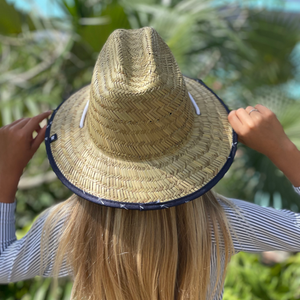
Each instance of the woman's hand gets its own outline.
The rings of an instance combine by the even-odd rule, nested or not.
[[[249,106],[245,109],[241,108],[231,111],[228,117],[229,122],[238,135],[241,142],[247,146],[269,157],[276,166],[287,176],[294,186],[300,186],[300,152],[290,140],[285,133],[282,126],[273,112],[262,105],[258,104],[255,107]]]
[[[39,124],[42,120],[48,117],[52,113],[49,111],[31,118],[20,119],[4,127],[0,128],[0,192],[0,202],[9,203],[14,202],[15,195],[18,183],[24,169],[44,139],[46,129],[45,125],[42,129]],[[34,139],[33,136],[34,132],[38,133]]]
[[[274,151],[279,151],[281,147],[285,147],[291,143],[289,139],[286,135],[282,127],[275,114],[267,108],[259,104],[254,107],[249,106],[245,109],[241,108],[231,111],[228,118],[233,128],[237,133],[241,142],[247,146],[267,156],[274,156]]]

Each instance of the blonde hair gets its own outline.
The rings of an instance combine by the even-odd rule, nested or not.
[[[98,205],[74,195],[64,202],[51,209],[44,226],[44,232],[42,241],[43,259],[49,257],[50,236],[55,226],[63,216],[67,216],[59,241],[54,268],[56,276],[65,259],[72,270],[74,282],[71,299],[104,300],[155,300],[212,299],[214,295],[221,293],[225,277],[225,269],[234,251],[229,226],[223,209],[213,193],[210,191],[197,199],[179,206],[161,210],[141,211],[118,209]],[[216,249],[217,281],[211,285],[212,230],[215,238]],[[222,266],[221,261],[222,254],[224,261]]]

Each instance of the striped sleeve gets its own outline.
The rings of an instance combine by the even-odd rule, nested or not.
[[[1,204],[0,209],[0,229],[1,237],[0,270],[0,284],[5,284],[11,282],[15,282],[35,277],[41,273],[41,239],[44,223],[47,217],[46,213],[42,214],[33,225],[27,234],[21,240],[16,240],[15,234],[14,213],[15,205]],[[47,259],[45,269],[42,275],[44,277],[50,277],[53,273],[53,265],[58,244],[59,237],[65,220],[59,220],[53,232],[50,233],[50,255]],[[59,277],[67,276],[71,274],[70,270],[67,266],[64,261],[59,272]]]
[[[235,199],[231,199],[231,201],[237,209],[234,209],[226,204],[221,203],[224,209],[231,226],[233,243],[236,251],[254,252],[273,251],[277,250],[295,252],[300,252],[300,214],[295,213],[287,210],[277,210],[272,208],[262,207],[255,204]]]
[[[16,241],[15,228],[15,212],[16,204],[15,202],[13,203],[0,203],[0,254],[10,245],[14,242]]]
[[[300,196],[300,187],[295,187],[294,185],[294,189]]]

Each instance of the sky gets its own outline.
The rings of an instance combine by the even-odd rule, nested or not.
[[[8,3],[14,3],[16,8],[21,10],[30,11],[34,11],[43,16],[48,17],[54,17],[52,16],[59,17],[63,17],[64,15],[63,11],[60,8],[58,4],[56,4],[56,0],[7,0]]]
[[[63,17],[64,15],[63,11],[60,8],[58,4],[56,4],[56,0],[6,0],[10,3],[14,3],[16,7],[22,10],[29,11],[35,11],[39,14],[44,16],[48,16]],[[245,5],[250,5],[248,3],[253,6],[258,7],[266,7],[270,9],[278,9],[282,10],[283,9],[287,11],[300,11],[300,0],[250,0],[240,0],[236,1]],[[213,0],[217,4],[225,4],[235,2],[235,0]]]

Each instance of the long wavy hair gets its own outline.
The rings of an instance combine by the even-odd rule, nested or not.
[[[104,300],[156,300],[211,299],[221,292],[224,283],[226,267],[234,251],[229,225],[222,207],[213,193],[210,191],[197,199],[179,206],[161,210],[145,211],[128,210],[111,208],[95,204],[73,195],[67,200],[50,209],[44,227],[44,232],[42,242],[42,259],[49,256],[50,235],[59,220],[65,218],[65,222],[58,243],[58,249],[55,257],[54,272],[57,276],[61,265],[66,262],[72,271],[74,281],[71,299]],[[216,282],[211,283],[211,261],[213,242],[216,247]],[[224,198],[220,201],[229,201]]]

